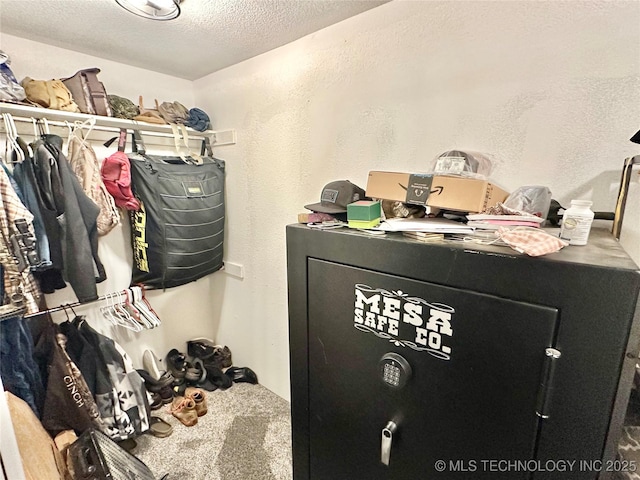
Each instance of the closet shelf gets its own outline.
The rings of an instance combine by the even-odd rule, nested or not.
[[[32,119],[46,119],[52,126],[66,127],[68,123],[72,125],[76,121],[83,122],[88,120],[95,119],[94,129],[113,132],[117,132],[121,129],[136,130],[142,133],[157,136],[174,138],[170,125],[159,125],[118,118],[68,112],[44,108],[0,102],[0,113],[10,113],[15,121],[32,122]],[[236,143],[236,131],[231,129],[227,130],[208,130],[201,132],[188,127],[187,130],[190,138],[197,139],[209,138],[213,146],[231,145]]]

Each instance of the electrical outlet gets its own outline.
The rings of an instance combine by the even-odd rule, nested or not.
[[[220,131],[216,131],[215,135],[215,141],[211,142],[213,147],[218,146],[236,144],[236,130],[222,130]]]
[[[238,278],[243,279],[244,277],[244,269],[243,265],[235,263],[229,262],[225,262],[224,267],[225,272],[230,275]]]

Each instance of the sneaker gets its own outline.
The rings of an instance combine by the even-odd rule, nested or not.
[[[171,408],[171,414],[186,426],[193,426],[197,424],[198,418],[195,401],[193,399],[184,397],[176,397],[173,401]]]
[[[160,361],[151,350],[146,350],[143,354],[143,366],[144,370],[148,372],[154,379],[158,379],[162,376],[163,370],[160,366]]]

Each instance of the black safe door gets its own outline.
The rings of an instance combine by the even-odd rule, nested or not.
[[[435,479],[503,478],[512,480],[529,478],[527,472],[498,472],[500,464],[486,463],[491,460],[532,460],[540,420],[536,413],[536,398],[540,384],[546,349],[551,346],[558,313],[556,309],[538,306],[313,259],[308,259],[308,272],[310,472],[312,480]],[[394,354],[380,363],[386,353]]]

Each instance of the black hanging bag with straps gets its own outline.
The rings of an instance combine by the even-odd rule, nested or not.
[[[142,284],[159,288],[175,287],[197,280],[222,268],[225,212],[224,190],[225,166],[224,161],[214,158],[207,140],[207,156],[197,158],[187,157],[150,155],[146,153],[139,132],[134,131],[134,153],[128,155],[131,166],[131,181],[134,194],[141,204],[138,211],[129,211],[133,254],[132,284]]]

